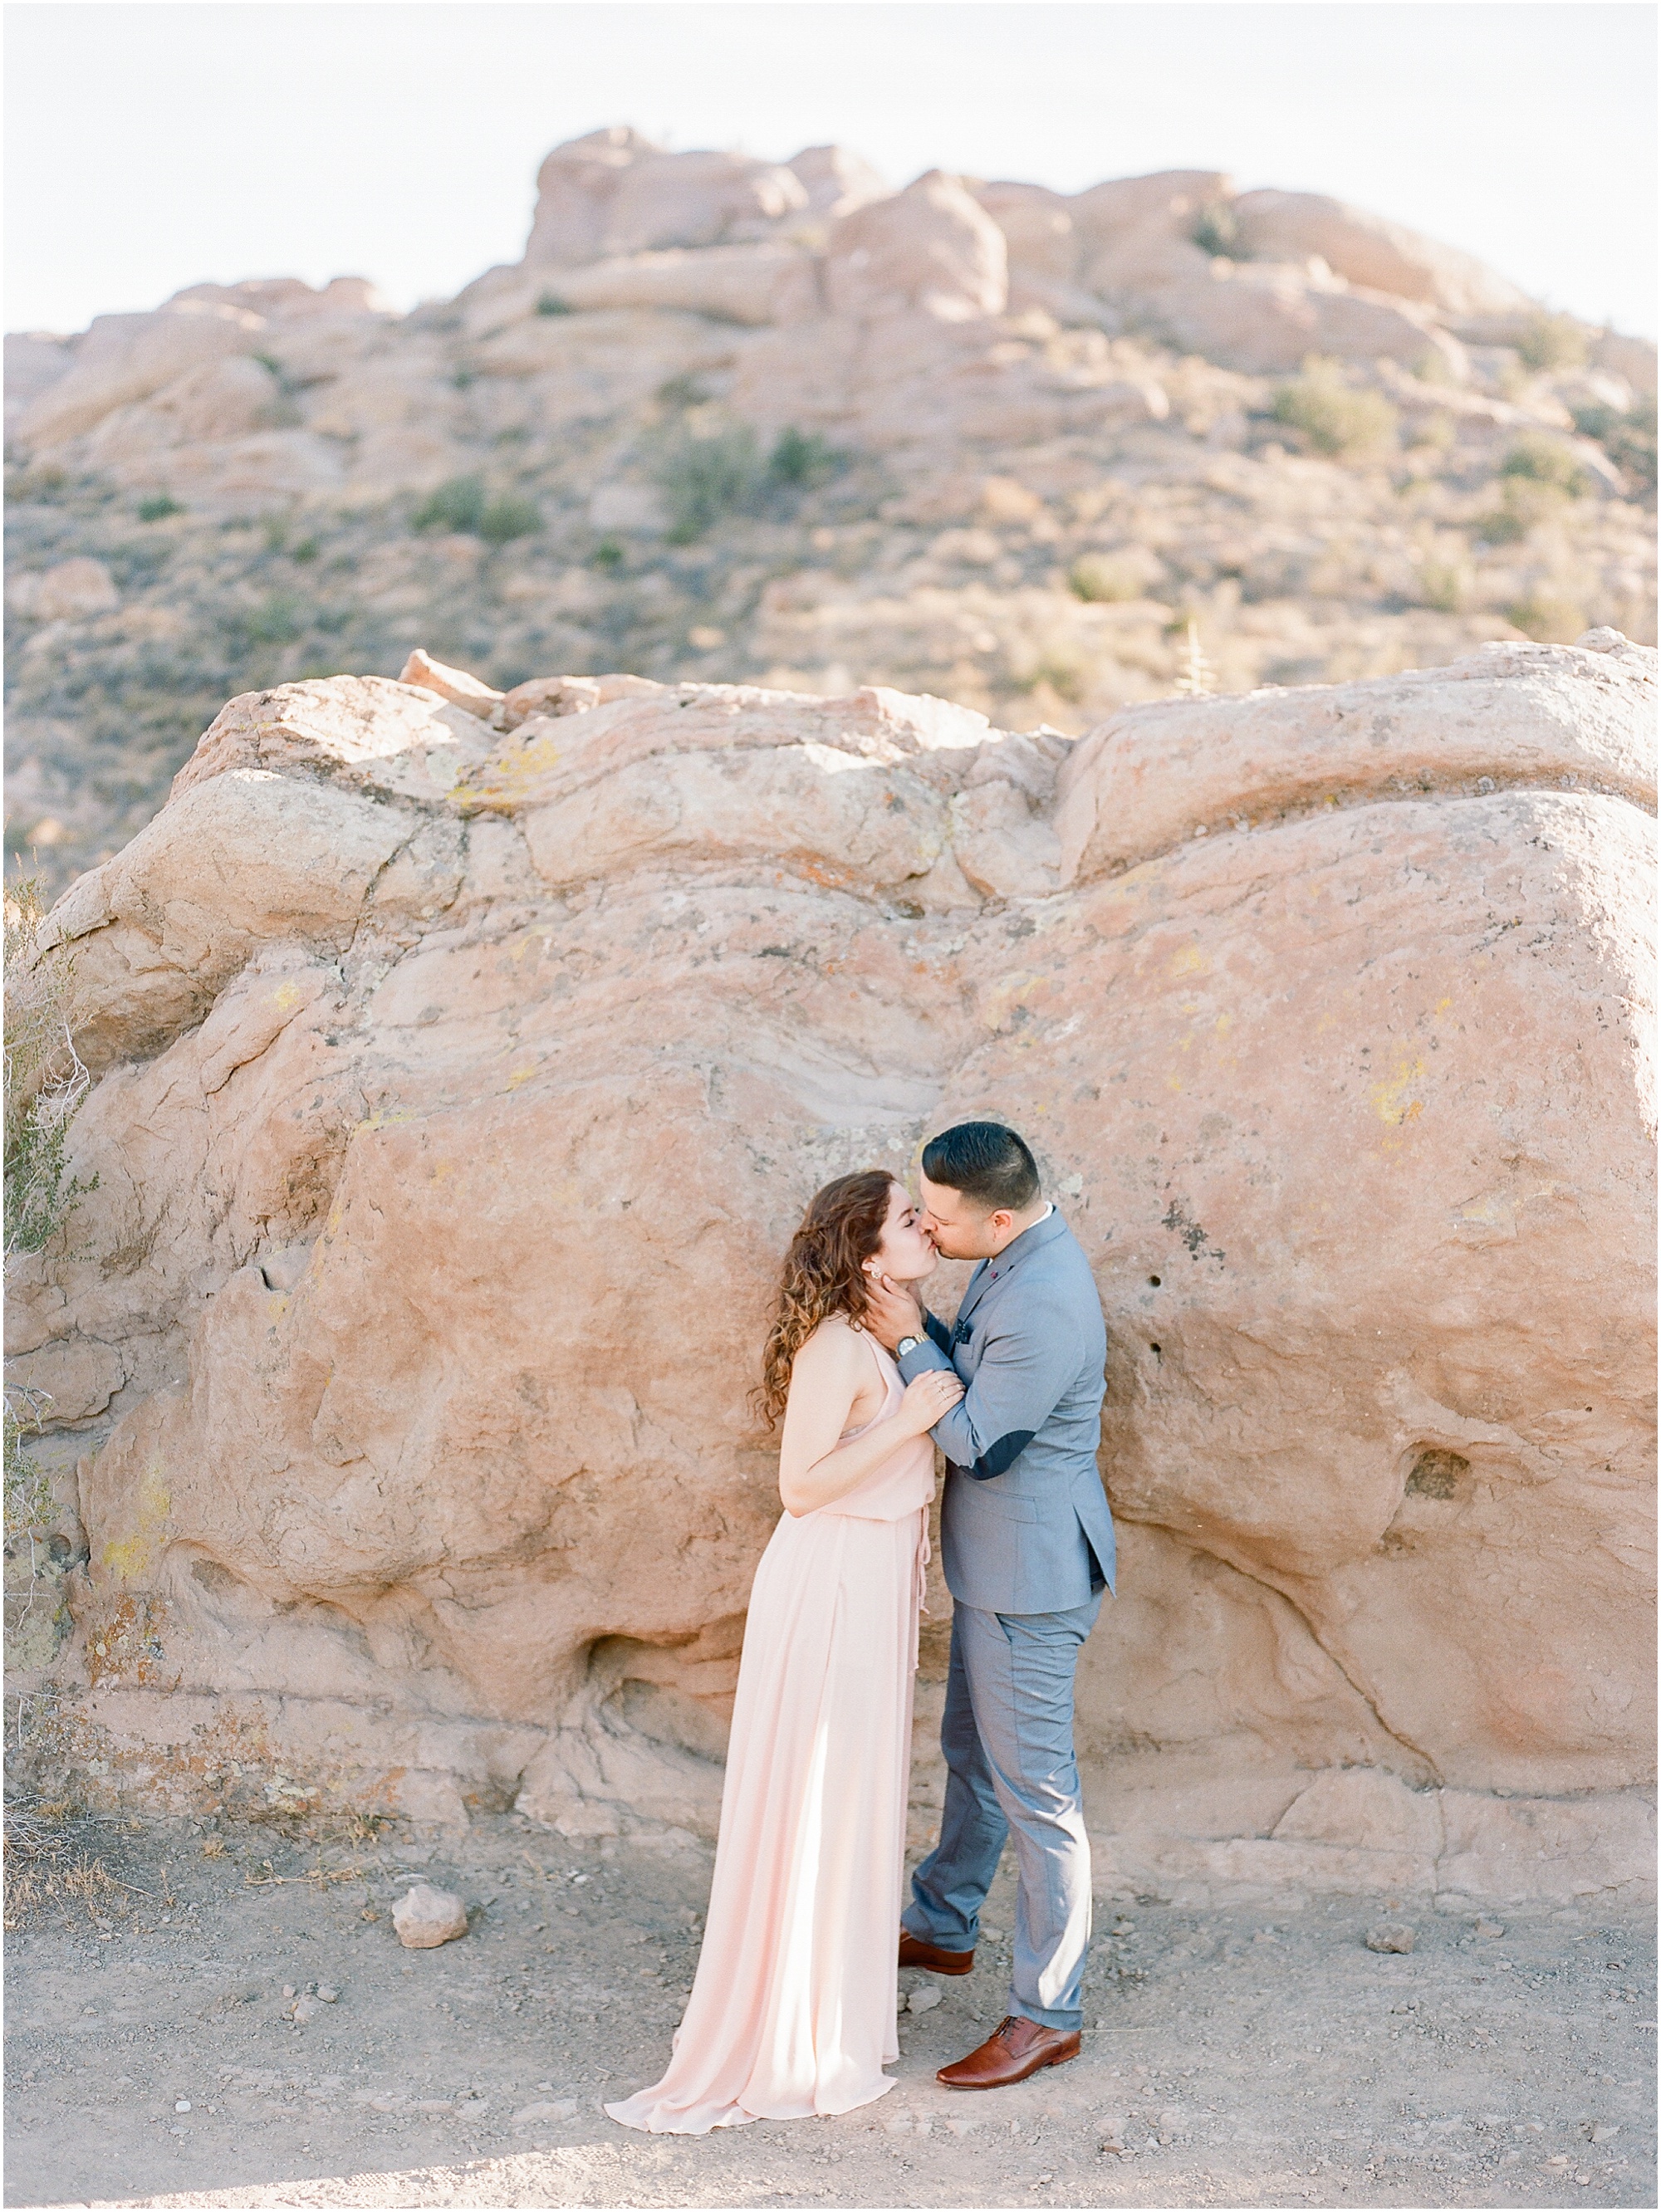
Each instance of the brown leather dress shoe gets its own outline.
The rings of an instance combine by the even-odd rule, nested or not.
[[[965,1975],[972,1970],[975,1951],[958,1952],[944,1950],[913,1936],[902,1927],[899,1936],[897,1965],[901,1968],[922,1969],[946,1976]]]
[[[1020,2016],[1007,2016],[990,2037],[964,2058],[938,2071],[937,2079],[948,2088],[969,2090],[992,2088],[1019,2082],[1044,2067],[1062,2064],[1079,2056],[1081,2040],[1078,2031],[1056,2031]]]

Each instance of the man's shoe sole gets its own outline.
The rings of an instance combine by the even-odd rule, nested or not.
[[[928,1960],[901,1961],[901,1970],[931,1972],[947,1977],[964,1976],[972,1972],[975,1954],[971,1951],[964,1954],[938,1953]]]
[[[1045,2068],[1068,2063],[1080,2055],[1080,2049],[1040,2057],[1031,2065],[1018,2072],[995,2080],[976,2082],[949,2081],[944,2070],[937,2073],[936,2080],[949,2089],[966,2091],[985,2090],[1015,2085]]]

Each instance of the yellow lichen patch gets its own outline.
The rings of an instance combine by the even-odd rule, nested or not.
[[[1409,1096],[1422,1081],[1426,1072],[1423,1055],[1399,1059],[1390,1077],[1372,1086],[1368,1093],[1374,1112],[1388,1127],[1397,1128],[1418,1117],[1423,1110],[1423,1099]]]
[[[285,1012],[291,1011],[300,1001],[301,994],[296,982],[288,981],[280,985],[271,996],[271,1004],[279,1011]]]
[[[157,1457],[147,1462],[137,1486],[133,1504],[133,1517],[127,1534],[106,1544],[100,1554],[100,1566],[118,1581],[128,1583],[143,1581],[159,1559],[162,1550],[171,1509],[171,1494],[163,1462]]]
[[[983,1008],[983,1018],[987,1027],[995,1034],[1009,1026],[1015,1014],[1041,986],[1044,979],[1037,975],[1028,973],[1010,977],[987,994]]]
[[[1172,957],[1168,966],[1168,973],[1174,977],[1209,973],[1211,964],[1196,943],[1189,943],[1178,950]]]
[[[548,735],[540,735],[494,756],[478,766],[469,777],[456,781],[448,796],[466,811],[490,808],[509,812],[532,795],[539,780],[550,774],[562,761],[562,750]]]
[[[535,1063],[517,1068],[511,1072],[507,1080],[507,1089],[513,1090],[529,1080],[538,1072]]]
[[[363,1117],[355,1124],[351,1133],[353,1136],[411,1123],[419,1118],[419,1110],[412,1106],[374,1112]],[[334,1218],[332,1214],[331,1224],[332,1227]]]

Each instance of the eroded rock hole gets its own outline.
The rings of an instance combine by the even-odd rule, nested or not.
[[[1454,1498],[1470,1471],[1470,1462],[1461,1455],[1438,1448],[1421,1449],[1415,1460],[1405,1486],[1407,1493],[1444,1499]]]

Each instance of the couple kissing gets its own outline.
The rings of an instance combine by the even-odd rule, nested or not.
[[[972,1971],[980,1911],[1007,1840],[1014,1844],[1019,1891],[1007,2011],[987,2040],[937,2077],[954,2090],[994,2089],[1078,2055],[1082,1977],[1091,1926],[1091,1868],[1073,1740],[1074,1671],[1114,1572],[1114,1530],[1096,1464],[1106,1343],[1100,1300],[1083,1252],[1042,1188],[1031,1150],[1012,1129],[978,1121],[946,1130],[922,1151],[920,1204],[881,1169],[833,1180],[812,1198],[785,1259],[757,1401],[770,1428],[782,1423],[779,1487],[784,1510],[757,1570],[746,1620],[706,1928],[693,1988],[661,2081],[605,2110],[624,2125],[675,2133],[855,2110],[894,2087],[897,1968],[958,1976]],[[941,1740],[948,1775],[940,1837],[901,1905],[913,1694],[937,1444],[947,1462],[940,1516],[944,1573],[955,1605]],[[916,1291],[942,1257],[977,1261],[950,1329],[922,1306]]]

